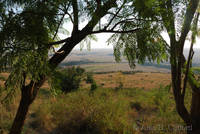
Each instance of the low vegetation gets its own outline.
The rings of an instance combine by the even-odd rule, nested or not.
[[[38,98],[31,107],[23,132],[23,134],[89,134],[138,134],[142,133],[147,134],[182,134],[186,133],[183,121],[181,120],[176,111],[170,86],[161,86],[158,88],[154,88],[147,90],[139,88],[125,88],[117,83],[115,88],[105,88],[97,83],[97,84],[91,96],[91,87],[84,88],[83,81],[82,82],[80,88],[74,92],[62,93],[53,96],[52,93],[49,89],[42,88],[39,93]],[[12,120],[13,120],[19,99],[17,96],[10,105],[0,105],[0,134],[6,134],[11,126]],[[121,82],[125,74],[117,73],[116,76],[107,73],[108,77],[117,77],[116,81]],[[191,92],[186,92],[186,101],[189,108],[189,101],[191,97]],[[94,81],[97,80],[98,76],[94,76]]]
[[[81,80],[84,78],[84,74],[85,70],[83,68],[77,67],[70,67],[72,68],[68,68],[60,71],[60,70],[53,72],[50,83],[51,83],[52,90],[56,90],[56,92],[62,91],[66,93],[68,92],[75,91],[79,89]]]

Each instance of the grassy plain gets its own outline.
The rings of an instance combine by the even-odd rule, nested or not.
[[[98,87],[91,95],[90,90],[90,85],[83,81],[82,81],[80,89],[78,91],[65,94],[60,94],[56,96],[52,95],[49,89],[48,83],[45,84],[40,91],[38,97],[31,107],[24,128],[23,134],[67,134],[65,133],[74,134],[185,134],[183,122],[178,115],[176,111],[172,93],[168,86],[170,83],[170,74],[166,73],[154,73],[140,72],[136,73],[124,72],[114,72],[112,73],[98,73],[94,74],[94,78],[97,83]],[[10,104],[4,105],[0,104],[0,129],[3,134],[7,133],[10,127],[19,103],[19,92],[17,92],[13,100]],[[2,77],[6,77],[9,75],[5,73],[0,75]],[[187,93],[187,101],[190,97],[190,93]],[[2,79],[0,83],[4,83]],[[122,85],[118,84],[122,82]]]
[[[129,67],[127,62],[123,58],[121,63],[115,63],[113,54],[105,50],[106,51],[84,52],[72,52],[70,56],[61,64],[62,69],[73,65],[85,68],[87,72],[93,72],[93,77],[97,84],[97,89],[92,92],[90,91],[91,85],[86,83],[84,78],[78,91],[62,94],[55,95],[50,91],[50,87],[47,82],[43,85],[34,103],[31,105],[23,131],[23,134],[185,134],[185,128],[183,122],[176,112],[173,95],[170,87],[171,79],[169,67],[167,63],[161,65],[147,64],[143,66],[138,64],[134,70]],[[15,115],[20,98],[20,91],[17,91],[11,102],[4,105],[0,103],[0,134],[7,134]],[[1,88],[4,88],[4,83],[9,74],[3,72],[0,76],[0,84]],[[191,97],[190,88],[186,93],[186,102],[188,109]],[[1,93],[0,100],[2,100],[4,93]]]

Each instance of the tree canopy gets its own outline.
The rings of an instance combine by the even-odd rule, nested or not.
[[[34,1],[12,0],[1,1],[1,4],[0,41],[0,47],[2,48],[0,54],[1,69],[10,67],[11,73],[6,85],[15,85],[15,87],[19,87],[23,80],[24,74],[29,78],[35,81],[39,80],[40,75],[45,75],[49,73],[49,64],[53,67],[52,63],[55,63],[54,68],[67,56],[67,54],[62,56],[62,51],[64,50],[70,37],[76,38],[80,38],[71,49],[80,42],[88,38],[95,39],[93,34],[102,33],[114,33],[112,37],[109,41],[110,44],[114,43],[116,60],[119,61],[119,56],[122,53],[118,50],[124,45],[127,45],[124,53],[130,61],[138,59],[138,63],[143,63],[146,59],[160,62],[164,59],[167,59],[166,52],[167,47],[159,33],[162,32],[162,27],[152,22],[158,21],[158,18],[148,18],[148,15],[144,19],[138,16],[138,12],[141,15],[142,7],[138,1],[124,0],[123,1],[105,0],[101,1],[100,6],[96,1],[86,0],[77,0],[44,1],[38,0]],[[65,32],[66,39],[60,40],[58,34],[68,30],[68,27],[63,27],[64,22],[65,24],[73,23],[73,30],[68,32],[72,33],[69,37]],[[53,52],[53,47],[56,45],[60,47],[60,52]],[[56,64],[52,58],[61,56],[63,57]],[[48,56],[50,52],[55,55],[52,57]],[[142,13],[145,15],[150,14],[149,13]],[[117,40],[117,44],[113,42]]]
[[[57,1],[53,0],[2,0],[0,4],[0,71],[6,68],[10,70],[10,75],[6,82],[7,91],[11,94],[17,89],[21,88],[22,96],[18,111],[15,118],[10,134],[20,134],[29,106],[34,100],[39,89],[49,75],[68,55],[76,45],[89,39],[95,39],[95,34],[102,33],[113,33],[107,44],[114,44],[114,53],[117,61],[120,61],[120,56],[125,56],[128,60],[131,67],[134,67],[136,62],[143,63],[147,60],[161,62],[170,58],[172,73],[172,81],[173,89],[178,111],[185,122],[189,125],[188,113],[184,106],[184,95],[185,89],[181,87],[181,75],[185,60],[183,53],[184,44],[187,36],[190,30],[191,24],[195,24],[193,18],[200,0],[191,0],[187,1],[183,0],[95,0],[61,0]],[[165,41],[162,36],[163,31],[168,33],[170,40],[170,45]],[[66,39],[59,39],[59,33],[63,33]],[[55,52],[54,46],[59,47],[59,51]],[[31,81],[27,85],[26,81],[27,79]],[[70,22],[72,25],[72,30],[70,31]],[[66,35],[68,31],[71,35]],[[180,99],[181,94],[183,97]]]

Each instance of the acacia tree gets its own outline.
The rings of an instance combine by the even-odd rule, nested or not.
[[[199,4],[199,0],[191,0],[187,1],[181,0],[165,0],[161,1],[157,0],[134,0],[133,4],[135,8],[135,12],[137,12],[140,19],[155,18],[160,21],[153,22],[161,27],[163,31],[167,32],[170,39],[170,43],[168,44],[162,39],[158,39],[162,35],[157,35],[158,37],[154,39],[154,44],[161,43],[166,44],[169,48],[171,68],[172,86],[174,97],[176,104],[176,108],[178,113],[185,123],[188,128],[188,133],[196,134],[200,133],[200,88],[199,83],[196,79],[191,67],[192,58],[194,53],[193,49],[193,45],[198,32],[198,27],[199,13],[197,9]],[[120,39],[116,42],[116,48],[119,53],[121,46],[125,46],[124,50],[125,54],[128,58],[130,63],[133,64],[135,63],[137,58],[136,54],[137,50],[135,46],[138,44],[142,43],[147,46],[151,40],[147,36],[145,39],[147,40],[137,40],[134,38],[132,39],[131,37],[137,36],[137,32],[126,36],[120,35]],[[187,82],[189,82],[192,91],[191,110],[186,109],[184,99],[186,90]],[[183,52],[186,39],[187,35],[191,40],[191,44],[188,59],[184,58]],[[136,45],[130,47],[129,42],[133,41]],[[147,50],[142,49],[144,53],[152,53]],[[123,39],[123,45],[119,43]],[[115,56],[120,56],[117,52]],[[124,40],[130,38],[132,40]],[[191,34],[187,34],[190,32],[191,30]],[[160,34],[159,32],[155,34]]]
[[[30,105],[32,104],[36,97],[39,90],[49,75],[68,55],[75,46],[82,41],[86,40],[89,37],[93,38],[92,34],[103,33],[114,33],[115,39],[118,39],[120,34],[125,37],[127,34],[137,32],[135,38],[138,40],[142,39],[142,36],[148,34],[148,38],[154,43],[154,37],[159,34],[150,34],[160,32],[160,29],[158,25],[151,24],[152,20],[146,19],[142,20],[134,13],[134,9],[131,0],[95,0],[97,1],[89,0],[61,0],[57,1],[53,0],[46,1],[40,0],[2,0],[0,4],[0,59],[1,64],[0,65],[1,70],[7,67],[10,71],[10,75],[6,82],[6,90],[8,93],[5,100],[14,94],[16,89],[21,89],[21,99],[14,121],[10,130],[10,134],[20,134]],[[159,61],[166,53],[166,47],[162,44],[158,44],[153,47],[145,46],[142,44],[138,44],[137,53],[139,61],[143,62],[146,56],[150,59],[157,60]],[[59,39],[58,33],[63,30],[63,23],[70,20],[74,28],[70,31],[71,35],[62,40]],[[60,49],[56,52],[54,52],[54,45],[59,45]],[[49,52],[53,50],[53,56],[49,56]],[[124,42],[121,39],[119,44]],[[145,29],[149,29],[148,33]],[[162,39],[159,35],[158,39]],[[133,57],[127,57],[131,59]],[[147,52],[147,50],[152,50]]]

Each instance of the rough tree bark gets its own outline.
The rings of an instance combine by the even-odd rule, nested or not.
[[[32,103],[36,97],[38,91],[42,84],[44,83],[45,79],[44,77],[41,77],[41,79],[38,83],[34,83],[32,80],[29,85],[25,86],[25,85],[22,86],[21,91],[21,98],[19,106],[13,123],[9,134],[20,134],[22,130],[22,125],[23,127],[26,117],[26,116],[28,112],[29,107]]]
[[[192,124],[193,134],[200,134],[200,93],[193,92],[192,95],[192,99],[191,110],[191,114]]]

